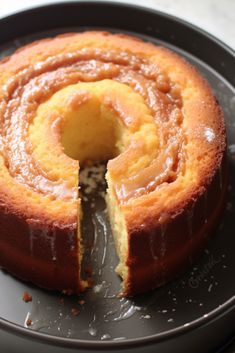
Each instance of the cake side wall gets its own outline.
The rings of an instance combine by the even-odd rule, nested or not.
[[[61,228],[52,225],[48,226],[42,226],[37,221],[23,219],[16,214],[8,213],[4,210],[0,210],[0,267],[7,270],[10,273],[19,278],[33,283],[44,288],[62,291],[78,292],[78,263],[77,258],[78,250],[76,229],[73,226]]]
[[[191,200],[182,212],[174,217],[169,216],[165,224],[158,224],[158,226],[152,229],[147,227],[129,233],[129,255],[127,260],[129,277],[127,281],[127,286],[124,295],[131,296],[154,288],[159,287],[179,275],[194,263],[214,233],[213,232],[218,224],[225,204],[227,187],[227,165],[226,154],[224,154],[221,167],[215,174],[208,186],[195,201]]]

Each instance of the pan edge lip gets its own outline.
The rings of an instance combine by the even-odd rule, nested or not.
[[[0,23],[21,15],[24,14],[39,10],[56,7],[71,6],[92,5],[118,7],[123,7],[127,9],[135,9],[140,11],[152,13],[166,18],[173,21],[180,23],[185,26],[189,27],[195,31],[206,37],[214,42],[220,46],[235,58],[235,47],[234,49],[228,44],[224,42],[219,38],[208,31],[190,22],[175,15],[166,13],[162,10],[156,9],[150,6],[145,6],[138,4],[134,4],[130,2],[132,0],[127,0],[127,2],[107,0],[67,0],[60,0],[57,2],[50,2],[50,0],[46,3],[41,5],[30,6],[26,6],[21,10],[17,10],[10,13],[0,18]]]
[[[101,350],[127,348],[139,347],[157,343],[161,343],[165,341],[182,335],[194,329],[198,329],[209,324],[215,320],[220,318],[231,312],[235,309],[235,294],[232,297],[208,313],[194,320],[187,324],[181,325],[173,329],[148,336],[117,341],[85,340],[74,338],[75,339],[65,337],[55,336],[30,329],[9,321],[0,317],[0,329],[17,335],[25,338],[26,340],[28,338],[52,345],[56,344],[63,347]],[[178,17],[153,8],[135,4],[131,4],[129,1],[126,3],[115,1],[116,2],[95,0],[91,1],[67,1],[63,0],[56,3],[52,2],[49,2],[40,6],[28,6],[20,11],[16,11],[4,17],[0,18],[0,23],[7,22],[8,20],[28,13],[29,15],[34,11],[41,11],[50,8],[57,8],[65,6],[70,6],[93,5],[123,8],[131,10],[134,9],[143,12],[160,16],[169,20],[179,23],[184,26],[189,28],[213,42],[218,46],[231,55],[235,60],[235,50],[218,38],[208,32],[185,20]],[[228,82],[235,86],[231,82],[224,78]]]
[[[0,317],[0,329],[9,333],[15,334],[25,339],[29,338],[29,339],[43,343],[69,348],[78,348],[86,350],[94,349],[98,351],[103,350],[105,351],[112,348],[113,350],[143,347],[159,343],[162,343],[168,340],[183,336],[185,334],[190,332],[210,325],[213,321],[218,320],[234,311],[235,313],[235,294],[234,296],[209,313],[190,322],[170,330],[148,336],[117,341],[110,340],[110,341],[93,340],[93,341],[54,336],[47,333],[38,332],[11,322]]]

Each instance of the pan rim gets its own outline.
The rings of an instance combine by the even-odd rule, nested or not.
[[[192,321],[187,325],[182,325],[170,330],[148,336],[132,339],[128,339],[121,341],[105,341],[95,340],[91,341],[87,340],[75,339],[50,335],[46,333],[37,332],[14,323],[0,317],[0,329],[21,336],[26,337],[53,345],[55,344],[61,346],[66,347],[81,348],[86,350],[91,349],[100,350],[132,348],[162,342],[184,334],[195,329],[199,329],[228,314],[235,309],[235,293],[232,297],[216,308],[211,311],[207,314]],[[131,11],[133,9],[165,18],[171,21],[179,23],[187,28],[188,27],[202,36],[206,37],[208,39],[228,53],[235,59],[235,50],[211,34],[192,24],[175,16],[151,8],[138,5],[134,5],[129,3],[106,1],[88,1],[90,2],[84,1],[61,1],[57,3],[50,3],[40,6],[31,6],[21,11],[17,11],[0,19],[0,24],[21,16],[25,14],[29,14],[33,11],[40,11],[55,7],[72,6],[80,6],[86,4],[104,6],[110,6],[128,9]],[[226,77],[226,81],[233,85]]]
[[[183,335],[191,331],[205,327],[215,321],[235,310],[235,294],[227,301],[205,315],[194,320],[187,324],[182,325],[176,328],[148,336],[117,341],[107,341],[95,340],[91,341],[87,340],[75,339],[51,335],[46,333],[39,332],[19,325],[2,318],[0,318],[0,329],[10,333],[12,333],[25,338],[27,337],[31,339],[52,345],[58,345],[61,347],[79,348],[87,350],[94,349],[98,351],[101,350],[105,351],[109,349],[113,349],[115,350],[129,348],[135,348],[163,342]]]

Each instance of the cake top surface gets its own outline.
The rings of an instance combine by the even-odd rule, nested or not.
[[[78,199],[77,194],[79,160],[93,158],[98,159],[109,157],[108,172],[117,197],[133,228],[146,223],[151,224],[157,219],[176,214],[200,194],[220,167],[225,147],[225,129],[221,110],[207,83],[190,64],[168,49],[144,42],[136,38],[120,34],[112,34],[105,32],[86,32],[66,34],[53,38],[41,40],[24,47],[10,57],[3,60],[0,65],[0,114],[2,122],[0,148],[0,192],[6,207],[35,221],[40,213],[40,221],[47,222],[55,221],[60,225],[73,227],[76,223]],[[78,120],[84,121],[84,116],[88,116],[90,110],[100,123],[86,129],[84,124],[83,129],[87,141],[94,141],[94,147],[83,147],[74,132]],[[105,132],[107,141],[101,149],[102,136]],[[95,140],[99,141],[99,145],[95,145]]]

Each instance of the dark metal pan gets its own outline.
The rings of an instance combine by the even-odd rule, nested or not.
[[[77,297],[62,297],[57,293],[47,292],[17,280],[1,270],[0,275],[0,352],[54,352],[59,353],[72,351],[81,352],[85,350],[90,352],[115,350],[125,352],[184,352],[199,353],[214,352],[231,339],[235,331],[235,191],[235,69],[235,58],[232,50],[210,35],[181,20],[159,12],[135,6],[114,3],[81,1],[62,3],[31,9],[0,20],[0,53],[2,57],[11,53],[18,47],[35,39],[71,31],[79,31],[92,28],[131,33],[151,42],[158,43],[174,50],[196,66],[209,81],[224,111],[227,127],[230,174],[227,207],[212,241],[194,266],[176,280],[161,288],[133,299],[121,299],[114,296],[120,286],[120,281],[110,270],[116,266],[117,261],[109,229],[104,228],[105,217],[103,199],[97,195],[95,211],[92,211],[87,201],[87,224],[92,234],[91,220],[98,214],[103,217],[96,231],[106,233],[106,243],[101,233],[94,248],[94,258],[97,270],[95,274],[97,284],[94,288],[83,295],[85,305],[79,305]],[[100,254],[107,242],[106,262],[102,266],[102,272],[98,271],[101,265]],[[31,303],[22,302],[23,291],[27,291],[34,297]],[[79,309],[80,313],[77,317],[70,313],[73,308]],[[30,318],[33,324],[28,328],[26,322]]]

